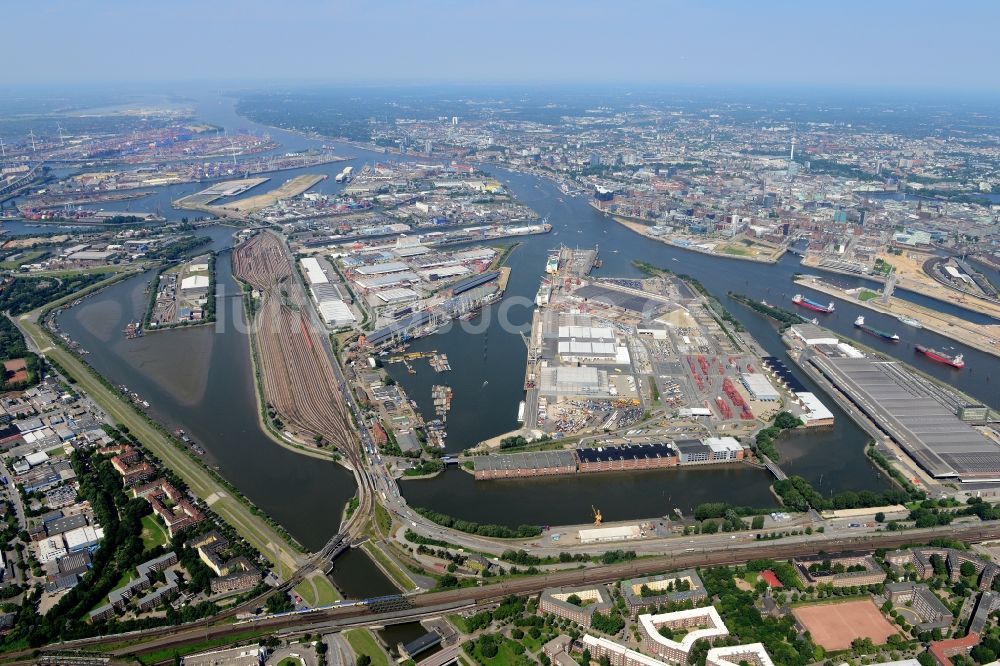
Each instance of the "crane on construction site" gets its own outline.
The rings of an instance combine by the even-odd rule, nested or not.
[[[602,516],[601,511],[592,505],[592,510],[594,518],[594,523],[595,527],[601,526],[603,520]]]

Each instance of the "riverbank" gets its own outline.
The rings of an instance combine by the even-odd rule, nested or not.
[[[18,323],[39,352],[52,359],[75,380],[78,387],[116,422],[125,425],[133,436],[165,465],[180,477],[196,495],[229,524],[273,565],[276,575],[283,579],[290,577],[300,564],[300,551],[262,517],[245,500],[230,493],[223,482],[200,462],[191,458],[187,452],[176,445],[132,405],[125,402],[102,382],[96,371],[58,344],[38,322],[39,311],[18,317]]]
[[[795,284],[838,298],[850,301],[861,307],[894,317],[909,317],[918,321],[928,330],[991,355],[1000,356],[1000,325],[974,323],[948,314],[939,312],[899,299],[893,298],[887,303],[883,303],[879,297],[863,300],[858,297],[865,291],[860,288],[842,289],[811,276],[803,276],[795,279]]]
[[[775,250],[769,255],[764,257],[744,254],[721,252],[700,246],[693,243],[683,244],[671,238],[654,235],[649,231],[650,227],[643,223],[620,216],[608,214],[591,201],[591,207],[623,226],[645,238],[655,241],[680,249],[699,253],[719,258],[740,260],[766,264],[776,264],[785,253],[786,248],[782,247]]]

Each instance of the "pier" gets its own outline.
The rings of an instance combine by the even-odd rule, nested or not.
[[[795,284],[806,287],[892,317],[908,317],[919,321],[923,327],[930,331],[989,354],[1000,356],[1000,325],[975,323],[946,313],[939,312],[899,299],[877,297],[863,300],[859,297],[865,290],[844,290],[810,275],[796,279]],[[900,322],[901,327],[906,325]]]

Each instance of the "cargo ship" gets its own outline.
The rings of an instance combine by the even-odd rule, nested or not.
[[[957,369],[963,368],[965,364],[963,359],[963,355],[959,354],[953,357],[934,349],[925,347],[921,345],[915,345],[915,351],[919,353],[923,354],[932,360],[945,364]]]
[[[818,312],[828,314],[833,312],[835,308],[834,302],[831,302],[825,306],[800,294],[796,294],[792,299],[793,303],[802,307]]]
[[[897,333],[890,334],[865,324],[865,320],[864,316],[858,316],[854,323],[854,326],[868,333],[884,339],[891,342],[899,342],[899,337]]]
[[[560,251],[554,251],[549,254],[545,270],[547,274],[553,275],[558,274],[560,259]]]
[[[535,302],[537,306],[542,307],[548,304],[550,299],[552,288],[547,282],[542,282],[535,298]]]

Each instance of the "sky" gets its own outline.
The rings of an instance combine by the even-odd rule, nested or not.
[[[1000,3],[993,0],[926,1],[781,0],[607,0],[595,3],[589,0],[424,0],[417,2],[383,0],[3,0],[4,50],[17,66],[5,68],[0,85],[203,81],[221,84],[288,81],[375,84],[601,83],[787,85],[818,87],[886,87],[1000,91]]]

